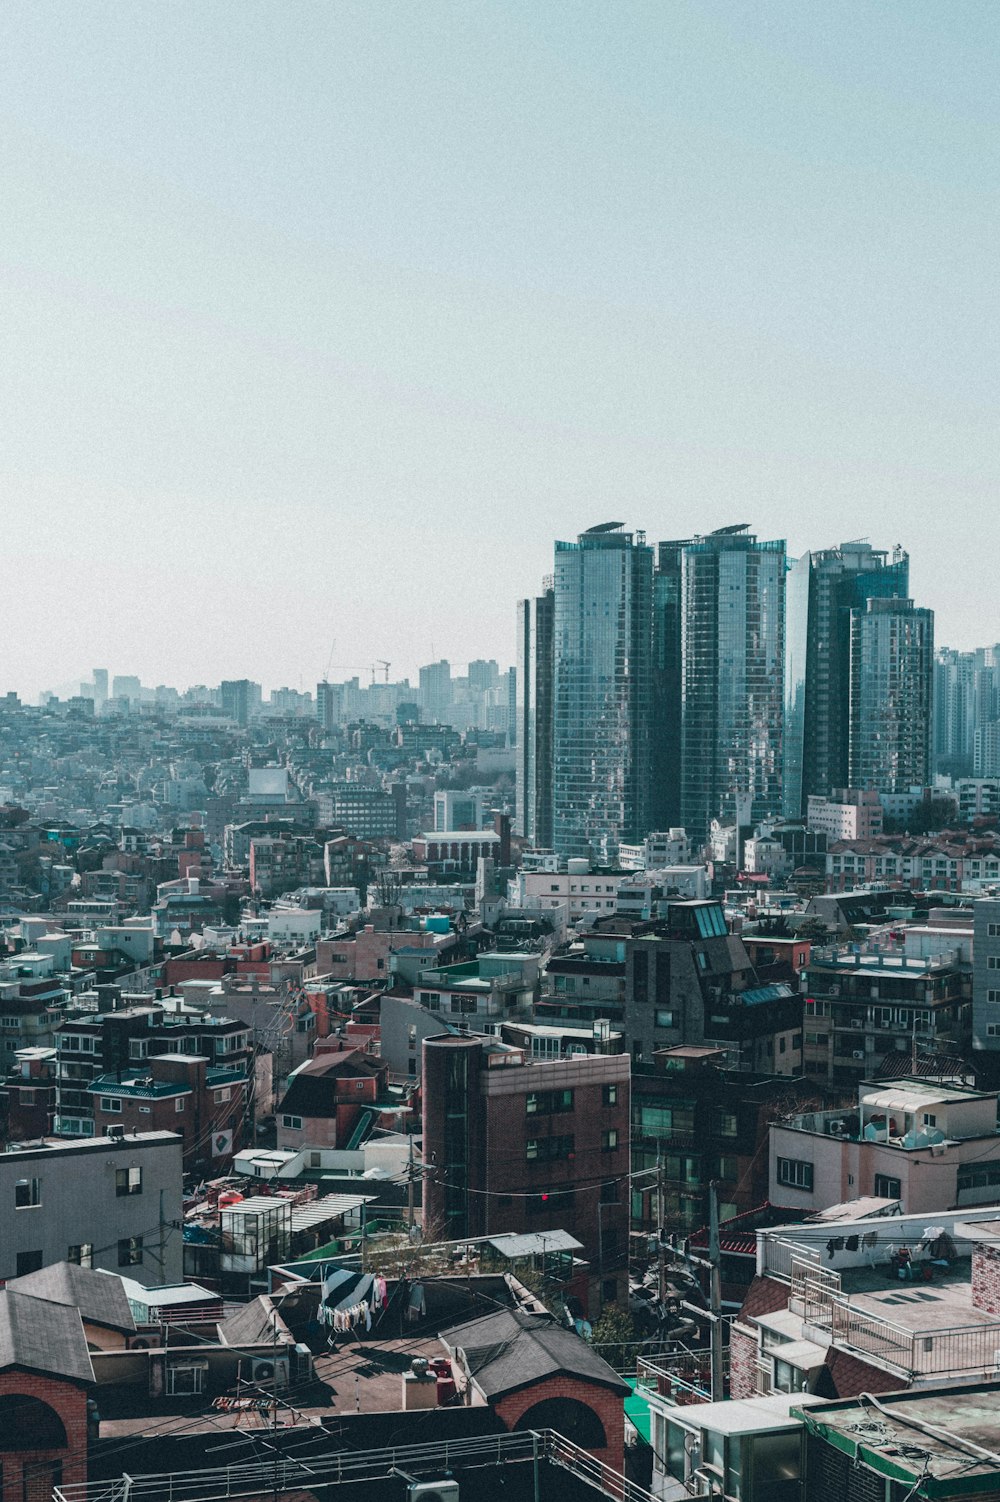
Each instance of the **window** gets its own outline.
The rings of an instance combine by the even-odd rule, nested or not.
[[[25,1178],[17,1181],[15,1185],[15,1208],[20,1209],[34,1207],[41,1205],[40,1180],[36,1178]]]
[[[813,1165],[807,1161],[778,1157],[777,1162],[777,1175],[778,1183],[784,1186],[811,1192],[813,1188]]]
[[[617,1151],[619,1143],[619,1135],[617,1130],[611,1129],[602,1133],[602,1151],[606,1152]]]
[[[655,1026],[659,1028],[672,1029],[677,1026],[676,1017],[676,1012],[672,1009],[657,1008],[654,1015]]]
[[[898,1200],[901,1196],[901,1182],[899,1178],[881,1174],[874,1174],[873,1194],[878,1197]]]
[[[618,1084],[609,1084],[602,1087],[602,1103],[605,1107],[618,1105]]]
[[[167,1395],[197,1395],[203,1391],[204,1374],[207,1366],[207,1362],[175,1362],[168,1366],[166,1376]]]
[[[526,1114],[533,1115],[557,1114],[574,1110],[574,1093],[572,1089],[532,1092],[526,1096]]]
[[[1000,936],[1000,923],[994,922],[988,922],[987,929],[988,937],[995,938]]]
[[[987,968],[990,970],[996,970],[1000,969],[1000,955],[989,955],[987,958]]]
[[[735,1181],[738,1176],[737,1158],[733,1156],[724,1155],[719,1157],[717,1164],[716,1177],[721,1180],[728,1181]]]
[[[620,1201],[620,1187],[617,1181],[614,1180],[602,1183],[600,1191],[600,1204],[618,1204]]]
[[[117,1169],[115,1174],[116,1190],[116,1197],[122,1197],[142,1193],[142,1170],[140,1166]]]
[[[924,1112],[923,1115],[923,1124],[927,1126],[936,1126],[936,1113]]]
[[[321,1152],[310,1152],[310,1168],[317,1169],[322,1166]]]
[[[185,1109],[185,1100],[182,1096],[175,1099],[175,1113],[182,1113]]]
[[[291,1115],[282,1115],[282,1126],[287,1129],[298,1131],[302,1129],[303,1122],[301,1116]]]
[[[972,1189],[993,1188],[1000,1185],[1000,1162],[963,1165],[958,1168],[957,1179],[957,1188],[960,1192]]]
[[[122,1109],[122,1102],[120,1098],[110,1097],[100,1097],[100,1110],[106,1114],[120,1114]]]
[[[21,1087],[18,1093],[19,1103],[22,1107],[35,1104],[36,1091],[32,1088],[27,1088]]]
[[[76,1245],[70,1245],[67,1250],[67,1261],[85,1268],[93,1268],[93,1243],[84,1243]]]
[[[724,1110],[719,1110],[717,1118],[717,1131],[720,1136],[734,1137],[738,1135],[738,1119],[736,1113]]]
[[[987,989],[987,1001],[992,1004],[1000,1003],[1000,990],[994,989]]]
[[[143,1240],[141,1236],[134,1236],[118,1240],[118,1266],[123,1267],[141,1265],[143,1261]]]
[[[531,1162],[543,1162],[571,1159],[574,1154],[574,1137],[570,1135],[560,1135],[544,1138],[528,1139],[526,1146],[526,1161]]]
[[[231,1099],[232,1092],[231,1088],[227,1088],[214,1091],[214,1100],[216,1104],[221,1104]]]
[[[43,1253],[40,1249],[16,1253],[16,1276],[21,1277],[41,1269],[43,1264]]]

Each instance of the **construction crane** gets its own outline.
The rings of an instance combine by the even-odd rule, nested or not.
[[[391,664],[389,661],[382,659],[377,659],[377,663],[384,671],[384,681],[387,685],[389,681],[389,671]],[[373,681],[374,683],[375,671],[373,666]]]
[[[333,663],[333,659],[336,647],[336,638],[333,637],[328,660],[324,671],[322,680],[324,683],[329,682],[329,676]]]

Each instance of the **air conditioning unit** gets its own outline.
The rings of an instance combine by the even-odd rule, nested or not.
[[[272,1358],[257,1358],[253,1360],[251,1374],[253,1383],[260,1386],[276,1387],[280,1390],[289,1386],[289,1358],[285,1355]]]
[[[841,992],[841,988],[839,984],[833,984],[829,986],[828,994],[831,996],[839,996]]]
[[[864,1050],[852,1050],[852,1059],[859,1061],[863,1061],[865,1057]]]
[[[458,1481],[452,1478],[438,1480],[417,1481],[410,1484],[407,1490],[407,1502],[459,1502],[460,1494],[460,1486]]]
[[[109,1125],[106,1134],[109,1140],[116,1141],[120,1141],[124,1140],[125,1133],[123,1125]]]
[[[294,1366],[294,1380],[296,1384],[312,1380],[314,1374],[313,1357],[308,1345],[299,1342],[294,1348],[293,1354]]]

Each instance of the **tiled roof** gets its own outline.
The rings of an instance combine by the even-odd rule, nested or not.
[[[740,1320],[752,1319],[786,1308],[789,1300],[789,1286],[765,1276],[756,1276],[748,1289],[739,1313]]]
[[[84,1319],[93,1323],[131,1332],[135,1330],[135,1324],[122,1282],[119,1277],[64,1261],[44,1267],[35,1272],[7,1281],[6,1288],[10,1291],[77,1308]]]
[[[863,1392],[883,1393],[897,1391],[905,1384],[901,1378],[879,1368],[869,1365],[857,1358],[832,1347],[827,1352],[826,1363],[838,1398],[852,1398]]]
[[[95,1379],[80,1313],[77,1308],[5,1289],[0,1295],[0,1371],[13,1367],[21,1367],[82,1383],[93,1384]]]
[[[625,1395],[629,1392],[628,1386],[608,1364],[575,1332],[542,1317],[511,1310],[503,1310],[442,1332],[441,1339],[450,1350],[461,1348],[478,1387],[489,1398],[495,1398],[561,1373],[585,1382],[595,1383]]]

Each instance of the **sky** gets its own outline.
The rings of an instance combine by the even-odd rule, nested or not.
[[[0,692],[73,684],[95,665],[182,687],[236,676],[303,689],[389,659],[394,679],[437,657],[513,659],[515,600],[538,590],[556,539],[616,518],[658,540],[744,521],[798,553],[857,537],[910,550],[912,594],[937,612],[937,642],[963,648],[998,640],[998,201],[1000,8],[989,0],[754,0],[460,0],[244,0],[6,1],[0,29]]]

